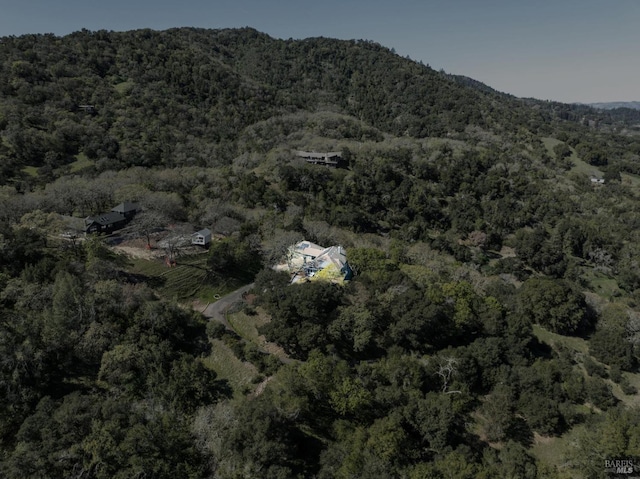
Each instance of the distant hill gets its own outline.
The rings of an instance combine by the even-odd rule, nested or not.
[[[170,166],[222,164],[258,145],[245,135],[255,126],[271,118],[298,113],[335,112],[385,134],[414,138],[441,137],[464,139],[468,128],[491,132],[499,136],[519,134],[522,130],[547,134],[560,125],[608,124],[627,121],[629,115],[599,111],[586,106],[515,98],[467,77],[449,75],[405,58],[372,41],[319,38],[300,40],[279,40],[249,28],[216,30],[181,28],[163,31],[143,30],[116,32],[82,30],[60,38],[50,34],[0,38],[0,157],[0,183],[26,166],[55,168],[85,158],[112,169],[133,166]],[[348,128],[343,133],[346,138],[361,134]]]
[[[624,108],[635,109],[640,110],[640,101],[631,101],[629,102],[610,102],[590,103],[589,106],[599,109],[608,110],[620,108]]]

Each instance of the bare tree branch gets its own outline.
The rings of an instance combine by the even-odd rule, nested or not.
[[[453,357],[445,357],[441,358],[439,368],[437,374],[442,378],[443,384],[442,388],[442,392],[446,394],[460,394],[463,393],[459,390],[449,390],[449,384],[452,379],[457,373],[457,368],[458,360]]]

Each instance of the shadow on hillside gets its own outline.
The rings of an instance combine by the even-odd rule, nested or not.
[[[530,447],[533,443],[534,436],[531,429],[524,418],[516,416],[511,424],[508,429],[507,433],[507,437],[521,444],[526,447]]]
[[[163,287],[166,283],[166,278],[159,276],[150,276],[138,273],[127,273],[127,279],[130,283],[135,284],[139,284],[144,283],[154,289]]]

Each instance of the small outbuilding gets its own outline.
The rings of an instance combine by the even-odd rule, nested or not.
[[[211,242],[212,234],[211,230],[205,228],[191,235],[191,244],[196,245],[205,246],[209,246]]]

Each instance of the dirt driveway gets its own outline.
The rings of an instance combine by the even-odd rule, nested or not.
[[[240,288],[224,296],[215,302],[208,305],[202,312],[204,316],[222,323],[227,329],[234,330],[232,328],[226,319],[225,314],[226,310],[232,306],[233,304],[242,300],[244,294],[253,288],[254,284],[252,283]]]

